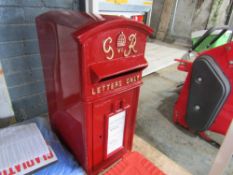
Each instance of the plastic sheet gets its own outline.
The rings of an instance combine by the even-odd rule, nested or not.
[[[58,159],[58,161],[39,170],[34,173],[36,175],[84,175],[85,173],[81,166],[78,164],[70,152],[64,148],[64,147],[58,139],[51,129],[49,122],[47,117],[35,117],[37,118],[27,121],[26,123],[30,122],[35,122],[42,133],[47,143],[51,146],[55,153]]]

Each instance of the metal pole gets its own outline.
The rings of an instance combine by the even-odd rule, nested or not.
[[[179,1],[180,0],[176,0],[174,11],[171,24],[171,32],[173,35],[174,31],[174,27],[175,21],[177,10],[178,5]]]

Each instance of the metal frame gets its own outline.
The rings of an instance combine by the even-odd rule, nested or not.
[[[213,27],[211,28],[205,32],[203,36],[192,46],[191,51],[196,49],[210,34],[217,30],[223,30],[210,42],[211,43],[207,46],[210,47],[210,45],[214,44],[218,39],[228,31],[231,31],[232,32],[228,40],[229,43],[232,39],[233,35],[233,28],[225,27]]]

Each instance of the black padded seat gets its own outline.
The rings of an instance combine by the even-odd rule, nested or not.
[[[231,87],[229,82],[227,78],[212,57],[206,55],[200,57],[195,60],[192,67],[192,71],[189,94],[188,103],[186,120],[190,128],[196,131],[203,131],[209,128],[216,118],[219,112],[223,106],[230,92]]]

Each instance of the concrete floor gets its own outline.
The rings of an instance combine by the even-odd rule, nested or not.
[[[218,149],[214,147],[208,143],[204,141],[197,136],[190,133],[184,129],[176,125],[172,121],[172,112],[174,103],[178,97],[177,90],[176,86],[184,80],[186,74],[176,70],[176,65],[172,65],[155,73],[149,75],[143,78],[144,80],[144,84],[142,87],[140,97],[138,114],[137,119],[136,134],[170,158],[193,174],[194,175],[207,175],[214,160],[217,153]],[[225,175],[233,175],[233,160],[226,170]]]
[[[174,59],[176,58],[180,58],[182,56],[187,52],[187,48],[182,47],[171,44],[166,43],[156,40],[151,40],[151,41],[146,43],[146,47],[145,56],[148,62],[148,67],[143,71],[143,75],[147,75],[154,72],[171,65],[175,63]]]

